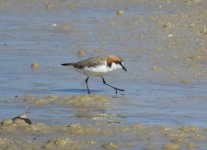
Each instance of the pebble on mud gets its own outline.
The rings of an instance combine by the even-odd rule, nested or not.
[[[200,61],[202,58],[202,56],[198,55],[191,55],[193,56],[189,56],[188,58],[193,61]]]
[[[32,63],[31,65],[31,69],[34,70],[39,70],[40,66],[40,65],[36,63]]]
[[[50,10],[54,8],[54,4],[49,2],[48,2],[44,4],[45,8],[48,10]]]
[[[116,16],[124,16],[125,12],[124,14],[124,10],[118,10],[116,14],[118,15]]]
[[[164,24],[163,27],[166,28],[170,28],[174,26],[171,22],[168,22]]]
[[[77,50],[76,56],[78,56],[80,58],[84,57],[85,53],[83,50],[79,50],[78,52]]]
[[[207,35],[207,28],[203,27],[200,31],[201,34],[206,35]]]

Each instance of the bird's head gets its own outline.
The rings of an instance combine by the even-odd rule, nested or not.
[[[127,70],[124,66],[123,63],[123,59],[121,57],[113,55],[111,55],[107,57],[107,66],[111,67],[114,62],[115,64],[120,66],[124,71],[128,71]]]

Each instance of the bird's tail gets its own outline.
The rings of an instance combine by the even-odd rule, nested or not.
[[[72,66],[74,64],[72,63],[65,63],[60,65],[67,66]]]

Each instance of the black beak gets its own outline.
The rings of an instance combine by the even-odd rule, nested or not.
[[[123,70],[126,71],[128,70],[122,65],[124,64],[120,63],[120,65],[121,65]]]

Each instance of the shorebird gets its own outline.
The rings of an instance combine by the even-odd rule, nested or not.
[[[101,77],[104,84],[114,89],[117,96],[117,91],[126,91],[122,89],[120,89],[111,85],[106,82],[103,76],[113,71],[114,70],[123,68],[122,69],[125,71],[127,71],[123,64],[123,59],[120,57],[113,55],[109,55],[111,56],[104,56],[94,57],[88,58],[88,59],[73,63],[65,63],[60,65],[67,66],[73,66],[76,70],[78,72],[83,74],[88,77],[85,80],[86,85],[88,93],[89,94],[91,93],[88,85],[88,81],[90,77]]]

